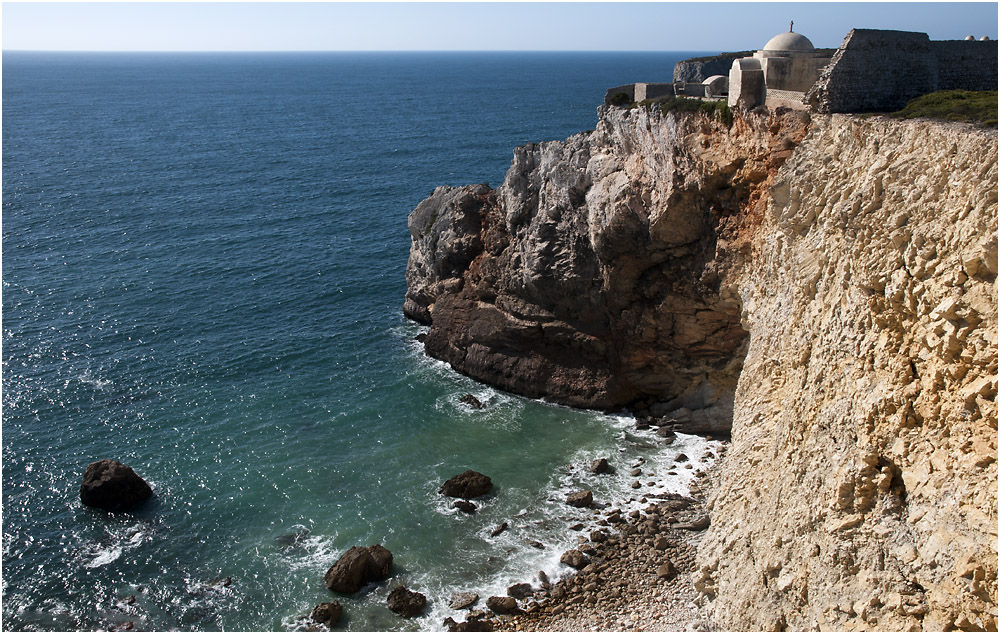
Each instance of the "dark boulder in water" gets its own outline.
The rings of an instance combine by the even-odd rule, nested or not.
[[[331,591],[347,594],[352,594],[359,591],[363,586],[370,582],[383,580],[391,574],[392,566],[392,553],[377,543],[369,548],[355,546],[343,554],[337,562],[329,568],[324,577],[325,584]]]
[[[491,537],[496,537],[508,529],[509,525],[506,521],[501,524],[493,529],[490,534]]]
[[[472,470],[468,470],[460,474],[453,477],[446,481],[438,492],[449,497],[466,498],[466,499],[479,497],[488,494],[491,490],[493,485],[491,479],[487,476]]]
[[[590,467],[590,471],[595,474],[613,474],[615,471],[606,458],[600,458],[593,461]]]
[[[121,510],[129,508],[145,500],[153,495],[151,487],[129,467],[115,460],[105,459],[90,464],[84,472],[80,492],[81,500],[84,505],[109,510]]]
[[[568,505],[580,508],[590,507],[593,502],[593,496],[592,491],[587,490],[571,494],[567,497],[566,502]]]
[[[466,394],[460,398],[460,402],[469,406],[475,409],[484,409],[486,405],[472,394]]]
[[[390,610],[404,617],[409,618],[422,614],[427,604],[426,596],[418,592],[412,591],[403,586],[401,586],[392,590],[388,596],[387,603]]]
[[[343,615],[343,609],[339,602],[325,602],[316,606],[311,613],[312,620],[316,622],[324,625],[331,629],[339,623]]]
[[[476,512],[477,508],[475,504],[469,501],[459,499],[461,500],[457,500],[453,503],[453,507],[458,509],[466,513],[472,514]]]
[[[507,589],[507,595],[516,599],[524,599],[531,595],[533,591],[531,584],[527,583],[516,583],[511,585]]]

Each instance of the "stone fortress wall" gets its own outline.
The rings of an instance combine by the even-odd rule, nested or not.
[[[807,93],[806,102],[812,110],[825,113],[844,112],[886,111],[902,109],[910,99],[939,90],[957,89],[978,90],[997,90],[997,41],[931,41],[926,33],[883,30],[852,29],[830,63],[822,72],[819,79]]]

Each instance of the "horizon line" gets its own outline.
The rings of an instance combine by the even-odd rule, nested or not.
[[[649,49],[454,49],[249,49],[205,50],[183,49],[172,50],[156,49],[116,49],[112,50],[100,49],[0,49],[0,53],[105,53],[109,54],[122,53],[196,53],[200,54],[215,53],[481,53],[637,53],[712,52],[717,49],[690,50],[674,49],[653,50]]]

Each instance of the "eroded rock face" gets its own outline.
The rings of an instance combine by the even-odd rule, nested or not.
[[[996,628],[997,566],[997,133],[955,124],[818,116],[810,133],[779,174],[763,224],[751,246],[752,256],[735,280],[750,341],[736,396],[732,440],[714,496],[711,527],[700,550],[696,585],[715,599],[715,620],[722,629],[940,630]]]
[[[84,471],[80,492],[81,501],[84,505],[109,510],[122,510],[130,508],[152,496],[153,492],[148,484],[129,467],[118,461],[110,459],[104,459],[90,464]]]
[[[569,405],[597,408],[629,407],[678,420],[682,429],[727,432],[746,335],[740,323],[738,299],[723,295],[720,282],[739,254],[732,243],[742,222],[754,220],[751,213],[773,174],[806,130],[807,122],[798,112],[756,118],[751,125],[739,120],[732,128],[704,116],[666,116],[640,109],[602,109],[597,130],[567,140],[518,147],[504,183],[495,191],[482,186],[439,188],[413,211],[408,222],[412,238],[404,313],[431,326],[424,345],[427,353],[480,380],[529,397],[542,397]]]

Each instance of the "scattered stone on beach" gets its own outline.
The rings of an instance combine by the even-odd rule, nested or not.
[[[516,583],[511,585],[507,589],[507,595],[516,599],[523,599],[529,596],[533,593],[532,587],[530,583]]]
[[[547,575],[543,569],[538,572],[537,579],[541,584],[545,584],[549,583],[549,579]]]
[[[685,453],[680,453],[674,458],[674,462],[679,463],[685,462],[689,460],[688,455],[687,457]]]
[[[85,505],[106,510],[123,510],[134,506],[152,496],[153,492],[149,485],[128,466],[116,460],[104,459],[89,464],[83,473],[80,491],[81,502]]]
[[[590,466],[590,471],[595,474],[613,474],[615,471],[606,458],[600,458],[593,461]]]
[[[608,536],[606,532],[602,530],[596,530],[590,533],[590,540],[595,543],[601,543],[607,540]]]
[[[493,484],[490,478],[485,475],[472,470],[468,470],[451,478],[444,483],[438,492],[448,497],[463,498],[467,499],[480,497],[487,494],[491,491]]]
[[[400,586],[393,589],[389,594],[387,600],[387,604],[390,610],[406,618],[414,617],[423,613],[427,604],[427,600],[426,596],[418,592],[412,591],[404,586]]]
[[[473,503],[467,500],[457,500],[453,503],[453,507],[465,513],[472,514],[476,512],[477,506]]]
[[[576,531],[582,531],[585,527],[585,525],[581,523],[576,523],[574,524],[569,526],[569,530]]]
[[[593,496],[592,491],[588,490],[570,494],[566,499],[566,503],[571,506],[579,508],[585,508],[591,506],[593,503]]]
[[[640,488],[641,487],[641,483],[637,480],[632,483],[631,488],[636,489]]]
[[[515,598],[507,596],[490,596],[486,602],[486,606],[491,610],[497,614],[512,614],[518,611],[517,602]]]
[[[479,601],[479,595],[471,592],[461,592],[451,595],[449,605],[452,609],[459,610],[469,608]]]
[[[443,623],[444,627],[450,632],[490,632],[494,631],[492,623],[487,620],[474,619],[470,617],[466,622],[457,622],[451,617],[446,618]]]
[[[506,521],[501,524],[493,529],[490,534],[491,537],[497,537],[502,533],[509,528],[509,524]]]
[[[670,544],[669,540],[665,537],[661,536],[654,541],[654,548],[657,550],[665,550],[669,548]]]
[[[710,519],[707,514],[703,514],[688,522],[678,523],[674,525],[674,528],[695,531],[701,531],[707,529],[710,525]]]
[[[576,549],[572,549],[563,553],[560,559],[561,562],[575,569],[582,569],[590,563],[590,559],[582,552]]]
[[[640,468],[636,468],[631,471],[631,476],[633,477],[637,477],[641,475],[642,473],[642,469]]]
[[[347,594],[352,594],[359,591],[363,586],[370,582],[383,580],[391,574],[393,557],[390,551],[378,544],[366,548],[357,546],[346,551],[334,565],[330,567],[324,577],[324,581],[328,589],[332,591]]]
[[[677,570],[673,564],[673,563],[667,560],[657,568],[656,575],[658,579],[664,579],[669,580],[673,578],[677,575]]]
[[[343,609],[339,602],[324,602],[316,606],[309,617],[316,622],[324,625],[331,629],[339,623],[343,615]]]
[[[485,404],[473,395],[467,393],[459,399],[461,403],[465,404],[475,409],[485,409]]]

